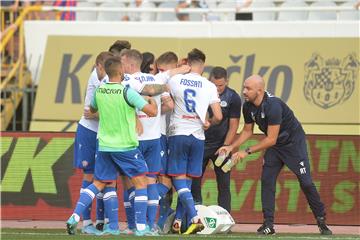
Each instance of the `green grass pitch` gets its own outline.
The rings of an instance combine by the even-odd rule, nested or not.
[[[140,237],[120,235],[121,236],[92,236],[80,234],[70,236],[66,234],[65,230],[57,229],[14,229],[3,228],[1,231],[1,240],[39,240],[43,239],[50,240],[78,240],[83,239],[88,240],[115,239],[133,239],[164,240],[187,239],[217,239],[215,240],[238,239],[244,240],[249,239],[276,239],[287,240],[285,239],[294,240],[306,240],[319,239],[323,240],[328,239],[333,240],[337,239],[342,240],[347,240],[360,239],[360,235],[342,235],[322,236],[318,234],[293,234],[279,233],[274,236],[260,236],[253,233],[233,233],[225,235],[192,235],[188,236],[170,235],[164,235],[153,237]]]

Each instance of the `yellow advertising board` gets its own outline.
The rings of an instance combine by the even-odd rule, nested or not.
[[[149,51],[157,55],[170,50],[176,52],[180,57],[184,57],[193,48],[198,48],[205,52],[207,65],[204,75],[207,76],[212,66],[222,66],[228,70],[230,82],[230,86],[240,93],[244,79],[253,74],[259,74],[264,77],[268,91],[281,98],[291,107],[297,117],[301,121],[308,133],[341,134],[359,135],[360,118],[359,73],[359,53],[358,38],[210,38],[197,38],[193,39],[179,38],[125,38],[132,43],[132,47],[142,52]],[[100,37],[50,36],[48,39],[33,117],[34,121],[59,121],[72,122],[81,118],[87,82],[97,54],[107,49],[115,40],[124,38]],[[36,129],[42,124],[37,124],[30,130],[50,130],[48,129]]]

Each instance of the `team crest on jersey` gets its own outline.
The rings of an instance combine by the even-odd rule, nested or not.
[[[220,104],[221,107],[227,107],[228,105],[229,104],[225,101],[221,101]]]
[[[253,121],[256,121],[255,116],[255,115],[252,111],[251,113],[251,117]]]
[[[359,64],[358,58],[355,53],[347,55],[343,60],[337,59],[338,58],[325,59],[316,52],[309,61],[305,63],[305,81],[303,90],[306,100],[324,109],[327,109],[344,102],[350,98],[355,88],[355,81],[357,81]]]

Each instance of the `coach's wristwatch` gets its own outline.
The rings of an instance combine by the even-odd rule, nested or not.
[[[245,150],[245,151],[248,155],[252,154],[252,152],[250,148],[248,146]]]

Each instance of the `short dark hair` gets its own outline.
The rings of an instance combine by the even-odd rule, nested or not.
[[[125,49],[121,51],[120,56],[121,57],[125,56],[126,57],[134,61],[135,61],[140,67],[143,60],[143,57],[141,53],[137,50],[135,49]]]
[[[225,78],[223,79],[227,80],[227,73],[226,69],[220,66],[217,66],[215,67],[211,70],[209,79],[214,78],[214,79],[218,79]]]
[[[97,55],[95,63],[104,66],[105,61],[109,58],[114,56],[113,53],[106,51],[105,52],[101,52],[101,53]]]
[[[145,52],[143,53],[142,54],[143,59],[142,61],[140,69],[141,69],[141,72],[145,73],[149,73],[151,71],[150,66],[152,64],[154,64],[155,58],[154,54],[153,54],[149,52]]]
[[[188,53],[187,58],[189,64],[190,64],[194,62],[200,62],[205,63],[206,57],[204,53],[200,50],[196,48],[193,49]]]
[[[111,78],[117,75],[117,70],[118,66],[121,66],[121,59],[118,57],[114,56],[109,58],[105,61],[104,68],[105,66],[105,71],[109,78]]]
[[[162,54],[157,58],[156,63],[158,65],[165,64],[178,63],[178,59],[177,55],[173,52],[172,51],[168,51]]]
[[[123,49],[131,49],[131,43],[129,41],[125,40],[118,40],[116,41],[110,46],[109,51],[115,54],[119,54]]]

